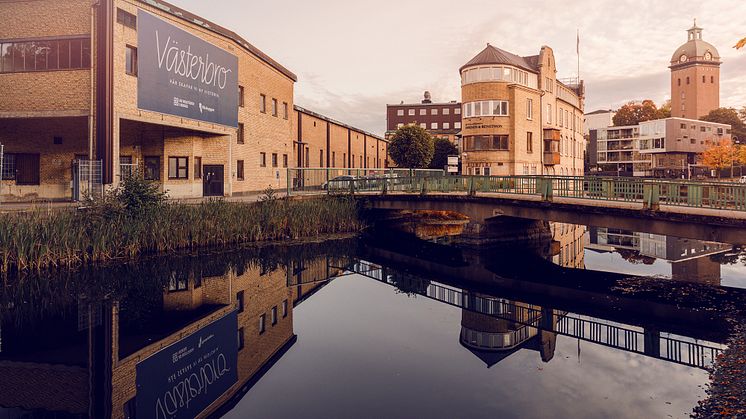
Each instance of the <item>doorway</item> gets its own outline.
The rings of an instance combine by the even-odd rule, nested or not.
[[[224,196],[224,165],[205,165],[203,168],[203,196],[208,197]]]

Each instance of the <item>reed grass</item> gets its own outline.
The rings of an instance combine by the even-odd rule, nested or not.
[[[166,203],[146,212],[65,210],[49,214],[38,211],[0,215],[0,272],[36,270],[65,267],[69,268],[92,263],[116,260],[132,260],[143,254],[169,253],[184,249],[217,248],[264,241],[293,240],[360,231],[364,226],[355,201],[348,198],[326,197],[321,199],[299,200],[273,200],[255,203],[242,203],[215,201],[196,205]]]

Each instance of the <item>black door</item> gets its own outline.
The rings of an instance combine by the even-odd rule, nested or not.
[[[224,196],[224,167],[221,165],[205,165],[203,168],[203,182],[204,184],[203,195],[207,197],[214,196]]]

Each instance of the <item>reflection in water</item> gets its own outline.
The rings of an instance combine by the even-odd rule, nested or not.
[[[484,253],[392,236],[285,248],[275,247],[196,257],[187,256],[144,260],[139,263],[57,275],[53,278],[21,278],[0,291],[0,418],[183,418],[230,415],[241,418],[263,408],[250,396],[260,379],[291,356],[313,366],[324,352],[305,348],[296,335],[297,308],[332,284],[363,280],[392,287],[405,299],[392,302],[375,294],[342,294],[347,312],[336,306],[307,308],[308,319],[328,311],[336,318],[355,311],[408,312],[419,297],[438,305],[428,308],[422,328],[441,329],[453,337],[459,352],[448,352],[449,359],[464,361],[463,354],[478,358],[482,369],[514,364],[529,351],[544,365],[563,364],[567,354],[558,357],[558,348],[576,341],[593,359],[603,348],[684,369],[657,365],[657,370],[669,372],[673,378],[709,367],[729,333],[724,316],[704,305],[742,303],[741,291],[715,292],[716,288],[701,286],[690,298],[677,301],[650,291],[640,296],[618,286],[628,275],[587,270],[584,248],[607,251],[631,250],[645,257],[667,257],[673,264],[725,251],[710,244],[696,245],[631,234],[622,241],[620,234],[555,223],[548,225],[552,240],[532,243],[530,248],[498,248]],[[386,336],[386,325],[373,315],[344,333],[317,323],[305,336],[323,340],[326,350],[354,341],[408,339],[413,336]],[[359,348],[360,374],[352,372],[359,386],[374,369],[385,368],[393,354],[373,351],[373,344]],[[448,349],[413,340],[418,357]],[[381,416],[395,415],[407,400],[390,399]],[[333,417],[324,404],[309,408],[304,414],[310,417]],[[317,376],[290,376],[289,380],[307,383],[323,379],[336,365]],[[480,398],[473,411],[464,409],[465,416],[483,416],[488,402]],[[465,396],[479,390],[462,384],[447,390]],[[325,390],[310,386],[304,392],[323,399]],[[355,391],[355,395],[375,394],[379,385]],[[327,386],[343,391],[349,377]],[[418,413],[428,416],[450,416],[443,412],[424,410]],[[273,388],[273,395],[284,394],[286,381]],[[419,357],[405,364],[417,373]],[[350,409],[335,416],[352,416],[359,412]],[[281,415],[281,409],[259,417]],[[459,374],[482,374],[470,369]],[[668,292],[679,286],[671,282]]]

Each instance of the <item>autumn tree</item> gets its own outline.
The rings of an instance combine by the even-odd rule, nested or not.
[[[446,138],[436,138],[434,141],[434,154],[431,162],[428,168],[435,169],[443,169],[448,163],[448,156],[458,155],[458,149],[451,141]]]
[[[672,103],[670,99],[669,99],[659,108],[658,109],[658,115],[659,119],[671,118],[672,114]]]
[[[652,120],[665,118],[665,111],[660,111],[652,100],[647,99],[640,102],[630,102],[624,105],[618,110],[613,118],[613,122],[615,126],[621,126],[636,125],[642,122]],[[670,106],[668,111],[670,117]]]
[[[746,46],[746,38],[743,38],[736,44],[734,48],[739,49],[740,49]]]
[[[405,168],[426,168],[432,160],[434,152],[434,145],[433,140],[429,133],[424,129],[415,125],[407,125],[397,130],[390,142],[389,147],[389,154],[397,166]]]
[[[700,117],[700,120],[730,125],[732,130],[732,135],[740,140],[746,139],[746,125],[739,115],[735,108],[719,108],[711,111],[705,116]]]
[[[739,159],[739,149],[729,139],[722,139],[706,148],[702,155],[702,163],[711,169],[718,171],[718,176],[720,176],[720,172],[725,169],[731,168],[731,177],[733,176],[732,169],[734,165]]]

